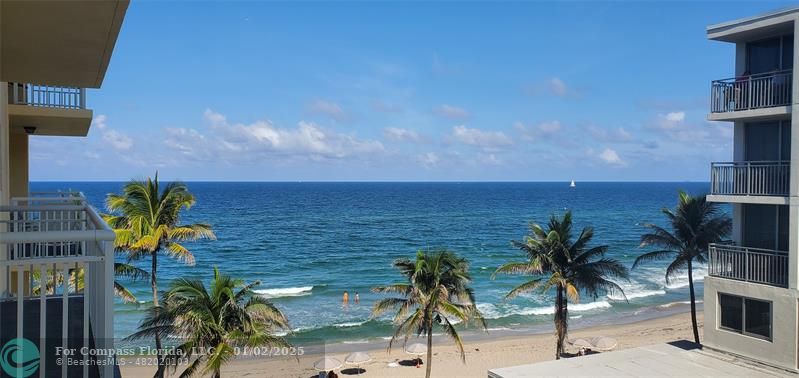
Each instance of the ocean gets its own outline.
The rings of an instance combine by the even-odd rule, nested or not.
[[[551,331],[553,294],[531,293],[506,302],[502,296],[526,277],[500,275],[493,281],[490,274],[502,263],[523,260],[524,255],[510,245],[510,240],[523,240],[530,222],[546,223],[550,215],[572,210],[576,229],[591,225],[595,230],[593,245],[609,245],[608,255],[629,266],[643,250],[638,247],[643,223],[665,224],[661,209],[676,206],[678,189],[701,195],[709,188],[708,183],[680,182],[579,182],[571,189],[568,182],[427,183],[189,182],[188,186],[197,198],[197,204],[184,214],[184,222],[206,222],[212,225],[219,240],[186,243],[197,259],[192,267],[168,258],[159,258],[159,287],[165,290],[177,276],[209,280],[214,266],[225,273],[249,281],[260,281],[257,293],[271,299],[289,317],[295,340],[320,340],[343,343],[366,343],[391,336],[392,328],[389,316],[371,319],[370,307],[379,296],[370,292],[370,288],[403,280],[391,264],[396,258],[413,257],[418,249],[447,248],[469,259],[478,306],[488,320],[490,333],[536,329]],[[688,300],[686,275],[665,282],[665,261],[634,269],[629,282],[620,282],[628,299],[606,294],[595,298],[583,295],[580,302],[569,306],[572,324],[587,325],[656,316]],[[145,310],[152,304],[147,280],[135,282],[120,279],[138,297],[139,303],[115,305],[115,335],[121,339],[134,332]],[[33,182],[31,191],[82,190],[94,206],[103,211],[105,194],[121,190],[123,182]],[[702,279],[707,270],[700,266],[694,276],[698,279],[697,298],[702,299]],[[344,291],[350,292],[350,305],[343,308],[341,300]],[[360,305],[351,303],[356,291],[360,296]],[[138,263],[146,270],[149,260]]]

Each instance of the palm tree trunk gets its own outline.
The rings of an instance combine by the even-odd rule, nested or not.
[[[555,322],[557,338],[556,351],[556,360],[560,358],[563,351],[564,330],[563,327],[563,313],[565,309],[563,301],[563,291],[562,287],[558,284],[556,292],[557,291],[555,314],[554,318]]]
[[[426,378],[431,378],[431,371],[432,363],[431,365],[432,357],[432,318],[428,321],[427,334],[428,332],[427,339],[427,350],[426,373]]]
[[[692,260],[688,260],[687,269],[688,267],[688,276],[689,286],[690,300],[691,318],[695,343],[700,344],[700,341],[696,316],[696,308],[694,286],[692,274]]]
[[[152,253],[151,280],[151,284],[153,299],[153,306],[159,306],[157,280],[157,251]],[[162,343],[160,335],[156,334],[155,339],[158,365],[157,370],[155,376],[157,378],[164,378],[164,371],[165,371],[163,361],[164,357],[161,353],[162,347]]]

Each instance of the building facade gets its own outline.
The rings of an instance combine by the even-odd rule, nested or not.
[[[114,255],[113,245],[114,233],[79,192],[33,193],[29,192],[29,141],[33,138],[85,137],[88,133],[94,113],[87,106],[87,88],[100,88],[128,7],[128,0],[94,0],[90,1],[0,1],[0,348],[24,339],[37,347],[38,369],[33,376],[114,377],[113,358],[87,356],[79,358],[96,362],[72,367],[56,362],[57,348],[113,348]],[[9,372],[3,363],[3,376],[29,376],[27,371]]]
[[[798,109],[799,84],[793,63],[799,59],[799,48],[794,37],[799,26],[799,7],[709,26],[706,33],[710,40],[735,44],[734,76],[726,79],[712,81],[709,120],[733,122],[734,131],[732,162],[715,162],[711,164],[711,188],[707,200],[730,205],[733,219],[733,230],[730,241],[711,245],[709,249],[708,277],[704,281],[704,346],[745,357],[788,370],[797,371],[799,360],[799,317],[799,186],[799,124],[791,115]]]

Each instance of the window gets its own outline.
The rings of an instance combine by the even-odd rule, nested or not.
[[[743,323],[742,319],[743,311],[743,302],[741,297],[732,296],[724,294],[719,294],[719,302],[721,310],[721,327],[731,330],[742,332],[743,330]]]
[[[757,74],[792,68],[793,50],[793,35],[787,35],[747,43],[747,69],[750,74]]]
[[[771,338],[771,303],[747,298],[744,300],[745,306],[745,332],[755,334],[763,337],[769,339]]]
[[[771,302],[720,293],[719,296],[720,320],[720,328],[726,330],[760,338],[771,340],[772,316]]]

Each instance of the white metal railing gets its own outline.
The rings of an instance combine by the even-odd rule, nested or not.
[[[15,205],[0,207],[0,275],[0,304],[2,309],[15,308],[16,316],[0,314],[0,319],[16,319],[16,337],[25,337],[35,342],[36,336],[31,337],[29,321],[37,323],[40,356],[39,377],[45,377],[54,373],[55,361],[46,361],[54,356],[45,351],[49,327],[57,328],[60,319],[61,342],[56,345],[74,347],[77,338],[81,347],[93,347],[111,350],[113,345],[114,232],[85,200],[84,196],[75,194],[35,194],[30,197],[12,199]],[[95,368],[89,364],[74,368],[61,363],[59,376],[72,376],[82,368],[82,376],[88,377]],[[114,365],[99,363],[97,368],[101,377],[114,377]],[[60,308],[61,319],[44,316],[36,318],[36,314],[48,314],[48,306]],[[75,324],[82,324],[82,335],[75,336]],[[96,358],[91,356],[78,356],[76,358]],[[29,201],[33,205],[18,205]],[[54,199],[61,197],[61,203]],[[54,345],[52,338],[48,343]]]
[[[789,196],[790,176],[790,161],[740,161],[738,162],[717,162],[711,163],[711,188],[710,193],[716,195],[741,195],[764,196]]]
[[[779,106],[790,105],[792,94],[792,70],[785,70],[712,81],[711,87],[711,113],[719,113]]]
[[[86,92],[85,88],[66,87],[21,83],[9,83],[9,103],[16,105],[24,105],[40,107],[60,108],[69,109],[86,109]]]
[[[789,259],[788,252],[773,250],[738,246],[731,244],[719,243],[709,245],[709,262],[708,267],[710,276],[783,287],[788,287],[788,268]]]

